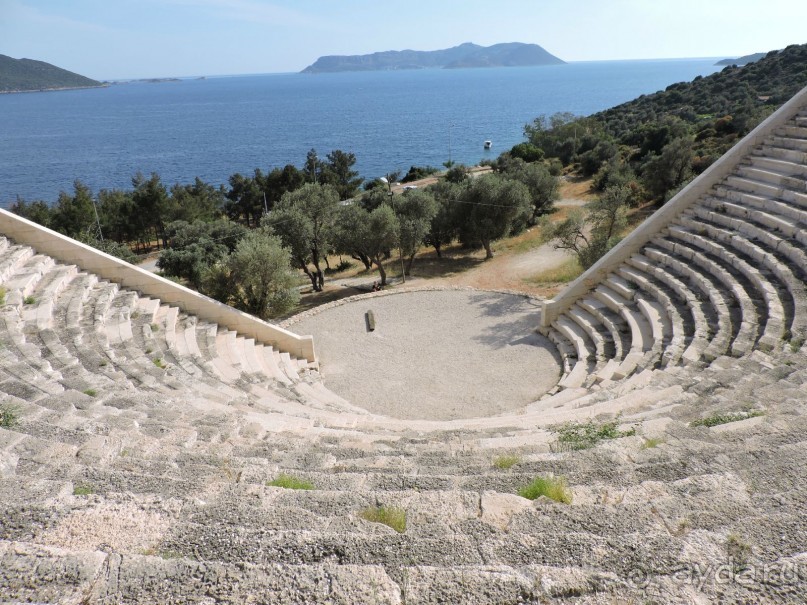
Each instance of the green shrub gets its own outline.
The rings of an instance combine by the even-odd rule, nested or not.
[[[19,423],[19,407],[12,404],[0,404],[0,427],[5,428],[12,428]]]
[[[7,291],[5,287],[0,287],[0,306],[5,305],[6,303],[6,297]]]
[[[396,507],[375,506],[377,507],[368,507],[360,512],[359,516],[363,519],[370,522],[379,523],[386,525],[399,533],[404,533],[406,529],[406,510]]]
[[[83,393],[91,397],[95,397],[97,395],[97,391],[95,389],[89,388],[85,390],[84,389]]]
[[[36,303],[36,299],[34,296],[30,295],[25,297],[23,302],[27,305],[31,305]]]
[[[570,422],[550,429],[558,435],[557,441],[552,447],[553,451],[577,451],[592,448],[602,441],[615,439],[636,435],[636,429],[632,428],[626,431],[620,431],[618,427],[620,423],[619,417],[609,422],[597,423],[592,420],[584,423],[580,422]]]
[[[642,444],[640,449],[650,449],[655,448],[664,443],[664,438],[646,438]]]
[[[154,365],[161,369],[165,369],[166,366],[161,358],[155,358],[151,361],[153,361]]]
[[[543,496],[560,503],[568,504],[572,504],[572,493],[565,478],[563,477],[537,477],[530,484],[519,489],[518,494],[526,499],[533,500]]]
[[[285,474],[280,474],[277,478],[266,483],[267,486],[284,488],[286,489],[309,490],[314,490],[314,485],[310,481],[303,480],[291,475]]]
[[[502,455],[497,457],[493,461],[493,466],[500,470],[507,470],[511,468],[521,462],[520,458],[516,455]]]
[[[764,415],[764,412],[760,410],[750,410],[752,411],[729,412],[717,412],[707,417],[696,420],[689,424],[693,427],[711,427],[747,419]]]

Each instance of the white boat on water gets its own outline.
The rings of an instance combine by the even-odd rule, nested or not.
[[[492,141],[488,140],[487,139],[484,143],[484,149],[491,149],[492,145]]]

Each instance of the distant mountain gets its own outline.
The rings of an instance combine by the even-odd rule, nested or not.
[[[768,53],[755,53],[748,55],[744,56],[734,59],[725,59],[717,62],[715,65],[722,66],[735,65],[739,66],[743,66],[757,61],[763,58]]]
[[[301,73],[325,73],[353,71],[404,70],[430,68],[470,68],[561,64],[566,63],[536,44],[512,43],[504,43],[486,47],[470,43],[465,43],[452,48],[433,51],[417,51],[411,50],[379,52],[367,55],[337,56],[322,56],[314,63],[304,69]]]
[[[37,91],[60,89],[97,87],[102,86],[100,82],[60,68],[45,62],[28,59],[16,59],[0,54],[0,92],[14,92]]]

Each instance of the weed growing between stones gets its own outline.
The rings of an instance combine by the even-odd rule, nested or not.
[[[85,484],[79,484],[74,486],[73,493],[74,496],[85,496],[92,495],[94,492],[92,486]]]
[[[406,529],[406,510],[396,507],[375,506],[377,507],[369,507],[360,511],[359,516],[363,519],[370,522],[379,523],[386,525],[399,533],[404,533]]]
[[[734,572],[738,573],[746,569],[752,552],[751,546],[735,534],[728,534],[725,546],[727,555]]]
[[[572,493],[565,478],[563,477],[537,477],[530,484],[519,489],[518,494],[526,499],[533,500],[543,496],[560,503],[568,504],[572,504]]]
[[[31,305],[36,303],[36,299],[34,296],[30,295],[25,297],[23,302],[27,305]]]
[[[664,438],[646,438],[639,449],[643,449],[641,450],[655,448],[664,443]]]
[[[166,366],[161,358],[155,358],[154,357],[153,362],[155,366],[161,369],[165,369]]]
[[[719,425],[743,420],[764,415],[764,412],[760,410],[750,410],[752,411],[730,412],[716,412],[710,416],[693,421],[690,424],[691,427],[711,427]]]
[[[585,422],[570,422],[550,429],[558,435],[557,441],[550,446],[553,452],[577,451],[592,448],[602,441],[632,436],[636,435],[636,429],[632,428],[626,431],[619,431],[620,422],[618,418],[608,422],[598,423],[592,420]]]
[[[496,457],[493,461],[493,466],[500,470],[507,470],[520,463],[521,461],[520,457],[516,455],[502,455]]]
[[[315,489],[313,483],[296,477],[292,475],[282,474],[275,479],[266,483],[267,486],[284,488],[287,489],[310,490]]]
[[[83,393],[91,397],[95,397],[97,395],[97,391],[95,389],[89,388],[85,390],[84,389]]]
[[[7,291],[5,287],[0,287],[0,306],[6,304],[6,297]]]
[[[19,407],[12,404],[0,404],[0,427],[5,428],[12,428],[19,423]]]

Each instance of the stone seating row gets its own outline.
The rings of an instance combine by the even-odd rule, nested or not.
[[[605,380],[623,378],[640,369],[672,365],[707,363],[722,355],[744,356],[757,348],[770,351],[807,337],[807,123],[801,114],[763,141],[721,182],[701,198],[553,322],[547,333],[558,345],[565,364],[560,388],[591,386]]]

